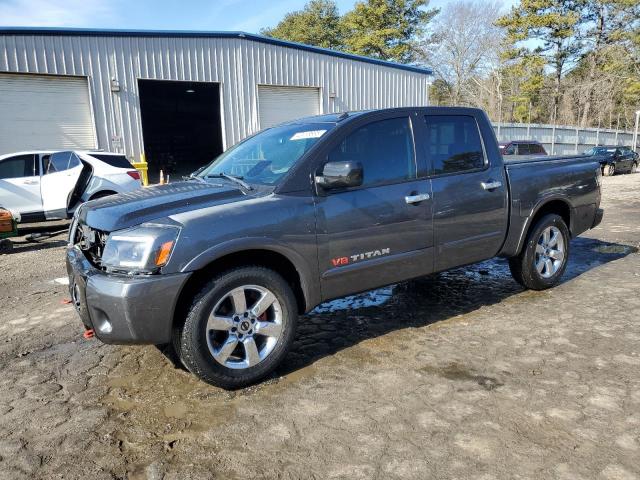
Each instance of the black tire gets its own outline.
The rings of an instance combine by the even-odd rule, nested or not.
[[[559,215],[553,214],[547,214],[540,219],[528,232],[527,239],[522,251],[518,256],[509,258],[509,265],[512,276],[517,282],[526,288],[534,290],[542,290],[550,288],[558,284],[566,269],[570,253],[570,232],[563,219]],[[561,265],[554,274],[548,277],[543,276],[537,269],[535,265],[536,257],[536,249],[539,241],[544,231],[549,227],[555,227],[560,231],[564,245],[564,254]]]
[[[603,170],[603,175],[606,176],[611,176],[615,175],[616,171],[616,165],[613,163],[606,165],[605,166]]]
[[[298,316],[295,296],[289,284],[277,273],[267,268],[256,266],[247,266],[223,272],[204,286],[194,299],[184,323],[174,333],[174,346],[183,365],[200,379],[212,385],[227,389],[240,388],[254,383],[262,379],[274,370],[285,357],[294,339]],[[207,322],[214,308],[234,289],[247,286],[257,286],[268,290],[277,300],[281,317],[281,330],[275,344],[265,358],[254,365],[241,368],[230,368],[216,360],[210,350],[208,339],[213,339],[210,335],[216,331],[207,329]],[[254,345],[261,341],[266,342],[263,337],[258,336],[256,328]],[[235,339],[242,338],[239,327],[235,329]],[[238,340],[237,347],[244,351],[244,342]],[[229,330],[227,340],[233,335]],[[245,333],[244,341],[248,340]]]

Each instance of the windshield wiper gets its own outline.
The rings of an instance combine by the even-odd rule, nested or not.
[[[247,190],[251,191],[253,188],[252,186],[242,180],[243,177],[230,175],[224,172],[219,173],[211,174],[206,175],[206,178],[224,178],[234,182],[235,183],[240,185]]]

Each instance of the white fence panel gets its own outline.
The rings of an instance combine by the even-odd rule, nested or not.
[[[525,140],[534,140],[542,143],[549,154],[562,155],[568,155],[582,152],[590,147],[598,145],[616,145],[632,147],[633,132],[620,130],[589,128],[582,128],[570,126],[557,126],[541,124],[493,123],[498,141]]]

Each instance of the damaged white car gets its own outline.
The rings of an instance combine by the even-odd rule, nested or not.
[[[106,152],[84,151],[30,151],[0,155],[0,204],[19,215],[23,223],[69,218],[79,203],[112,194],[132,191],[141,187],[140,175],[124,155]]]

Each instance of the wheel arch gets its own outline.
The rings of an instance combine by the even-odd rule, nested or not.
[[[572,213],[573,207],[565,197],[552,197],[543,199],[535,206],[524,227],[517,247],[516,254],[519,254],[524,246],[528,235],[531,229],[537,223],[539,219],[548,214],[556,214],[562,217],[569,230],[570,235],[572,235],[572,223],[573,217]]]
[[[174,324],[184,319],[191,304],[191,300],[203,286],[217,273],[234,268],[246,266],[260,266],[271,269],[281,275],[291,287],[295,295],[299,314],[305,313],[318,302],[313,295],[312,287],[305,275],[287,255],[280,251],[266,247],[256,247],[254,248],[242,248],[204,259],[200,258],[197,264],[192,264],[198,267],[191,269],[193,272],[179,293],[174,314]]]
[[[93,200],[95,199],[117,194],[117,192],[112,190],[106,189],[104,190],[100,190],[91,194],[91,195],[88,200]]]

